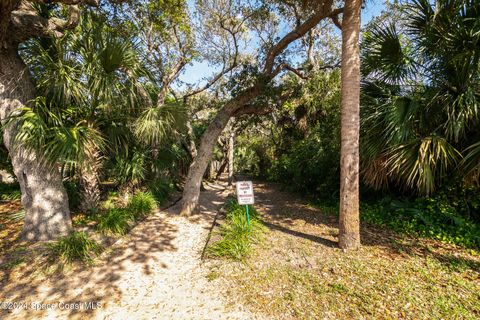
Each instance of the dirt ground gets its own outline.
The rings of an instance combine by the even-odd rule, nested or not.
[[[3,304],[0,314],[0,319],[253,319],[257,319],[240,305],[225,299],[225,292],[228,288],[219,286],[208,281],[206,276],[209,271],[201,264],[200,256],[214,217],[219,207],[223,204],[226,193],[223,185],[211,185],[201,196],[201,213],[188,219],[178,216],[178,204],[162,212],[157,212],[138,225],[125,237],[120,240],[104,253],[94,267],[75,267],[60,273],[53,271],[32,269],[27,266],[2,271],[1,278],[0,302],[10,302],[10,305]],[[4,310],[9,307],[16,307],[11,310]]]
[[[480,251],[464,249],[432,240],[401,235],[381,227],[363,224],[361,230],[362,247],[358,250],[344,252],[338,248],[338,218],[336,213],[323,212],[300,195],[285,191],[279,184],[256,182],[255,187],[255,205],[268,229],[262,242],[256,247],[252,256],[242,263],[209,261],[210,277],[216,284],[229,283],[232,289],[231,295],[235,296],[251,310],[276,319],[480,319]]]
[[[224,260],[199,260],[215,215],[223,204],[228,193],[224,184],[210,184],[200,197],[201,213],[188,219],[178,216],[178,204],[164,211],[153,214],[104,252],[93,267],[77,265],[67,270],[57,271],[40,262],[22,263],[14,268],[0,268],[0,302],[11,302],[0,307],[15,306],[14,310],[0,310],[0,319],[463,319],[475,319],[480,317],[480,257],[478,252],[447,245],[434,241],[403,236],[375,226],[362,225],[362,247],[357,251],[345,252],[337,248],[338,222],[336,215],[327,213],[309,204],[302,196],[284,191],[278,184],[255,182],[256,205],[268,230],[262,242],[256,245],[254,252],[244,263]],[[21,245],[12,242],[2,246],[12,252],[11,247]],[[38,260],[43,258],[39,247]]]

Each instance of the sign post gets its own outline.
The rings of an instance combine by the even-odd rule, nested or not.
[[[249,205],[254,203],[254,198],[253,185],[252,181],[238,181],[236,184],[237,200],[239,205],[245,205],[246,207],[246,215],[249,228],[250,226]]]

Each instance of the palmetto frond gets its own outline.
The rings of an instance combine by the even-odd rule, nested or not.
[[[404,13],[405,21],[396,21],[398,26],[375,25],[365,34],[363,58],[365,78],[362,93],[362,152],[364,177],[367,184],[376,187],[384,187],[392,180],[402,187],[424,194],[430,194],[447,175],[461,172],[454,170],[462,158],[461,153],[479,134],[480,117],[479,113],[480,101],[480,6],[478,0],[443,0],[439,1],[415,0],[406,5]],[[466,150],[467,155],[460,167],[467,171],[475,170],[475,146]],[[402,30],[402,35],[396,30]]]
[[[102,137],[100,132],[95,129],[82,120],[78,122],[71,122],[67,119],[58,111],[52,111],[45,103],[45,98],[39,98],[33,108],[25,108],[15,117],[15,121],[18,121],[18,133],[15,137],[16,142],[15,145],[20,145],[37,150],[41,150],[45,160],[55,163],[60,162],[68,165],[75,166],[82,164],[86,157],[88,150],[87,146],[93,146],[97,149],[103,149],[105,140]]]
[[[82,66],[78,61],[75,53],[69,50],[68,45],[69,41],[68,37],[64,39],[39,39],[31,40],[23,52],[27,63],[32,70],[34,75],[39,93],[53,101],[58,105],[81,105],[85,103],[88,96],[88,92],[82,77]]]
[[[416,139],[392,148],[388,155],[387,166],[393,174],[394,179],[408,187],[408,188],[417,189],[421,194],[428,195],[433,192],[438,181],[444,178],[449,169],[454,168],[462,156],[446,139],[436,136],[429,136],[421,139]]]
[[[140,140],[151,145],[157,145],[164,141],[173,133],[184,129],[186,115],[186,111],[185,107],[177,103],[171,103],[161,106],[155,106],[145,109],[138,118],[135,123],[134,133]]]
[[[406,38],[402,38],[394,25],[379,25],[374,27],[370,30],[365,32],[362,45],[366,48],[363,52],[362,61],[363,73],[366,75],[372,75],[376,78],[388,83],[402,83],[411,78],[416,71],[416,67],[412,58],[411,48]]]
[[[460,167],[465,176],[470,177],[475,176],[477,179],[480,174],[480,141],[473,144],[465,150],[465,156],[461,163],[460,162]]]

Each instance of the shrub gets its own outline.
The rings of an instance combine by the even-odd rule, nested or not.
[[[134,215],[128,210],[124,208],[111,208],[103,215],[99,216],[98,221],[96,228],[101,232],[105,234],[109,234],[110,233],[114,234],[125,235],[129,230],[133,223],[135,219]]]
[[[436,198],[419,198],[413,201],[406,200],[402,201],[386,199],[376,204],[362,204],[361,215],[363,221],[379,225],[385,225],[398,232],[403,232],[422,236],[439,240],[443,242],[474,248],[480,248],[480,226],[460,214],[453,204],[435,197]]]
[[[265,229],[258,216],[258,213],[253,206],[249,206],[250,222],[250,227],[248,224],[245,207],[238,205],[235,199],[229,199],[226,205],[227,212],[225,221],[226,222],[219,227],[218,235],[222,238],[215,242],[207,249],[207,253],[212,256],[219,257],[224,257],[236,260],[242,260],[251,253],[252,245],[253,244],[261,240],[261,235]]]
[[[174,190],[174,186],[173,185],[170,181],[157,179],[149,184],[149,189],[151,194],[152,194],[156,201],[159,205],[163,205],[168,199],[169,194]]]
[[[156,201],[152,193],[148,192],[138,192],[132,196],[129,201],[127,205],[126,210],[130,212],[133,216],[137,220],[150,214],[156,206]]]
[[[76,260],[81,261],[85,263],[92,263],[95,257],[100,254],[102,250],[101,246],[97,244],[97,242],[89,238],[87,234],[83,232],[75,232],[67,236],[63,237],[56,241],[47,245],[52,255],[59,258],[65,262],[70,263]]]

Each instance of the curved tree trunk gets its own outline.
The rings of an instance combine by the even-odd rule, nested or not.
[[[22,204],[26,212],[22,237],[27,240],[35,241],[42,240],[50,240],[68,234],[71,229],[71,222],[67,195],[62,182],[61,174],[54,165],[41,161],[36,153],[25,149],[22,145],[14,146],[13,141],[17,131],[14,121],[4,128],[3,138],[10,155],[14,171],[21,188],[22,198]],[[16,48],[2,49],[0,51],[0,121],[5,124],[7,117],[26,106],[28,102],[36,97],[35,89],[26,66],[18,55]]]
[[[200,188],[203,176],[212,156],[214,147],[217,142],[218,138],[227,125],[230,118],[242,107],[260,94],[261,90],[259,86],[254,86],[244,92],[235,98],[226,103],[224,107],[220,109],[215,117],[202,136],[197,155],[191,164],[185,185],[182,200],[182,206],[181,215],[191,215],[197,208],[200,192]]]
[[[359,45],[360,23],[360,13],[362,0],[347,0],[345,4],[342,26],[342,54],[341,75],[342,85],[341,92],[342,96],[341,107],[341,150],[340,207],[340,215],[339,246],[343,249],[354,249],[360,247],[359,204],[359,136],[360,118],[359,114],[360,92],[360,68]]]

